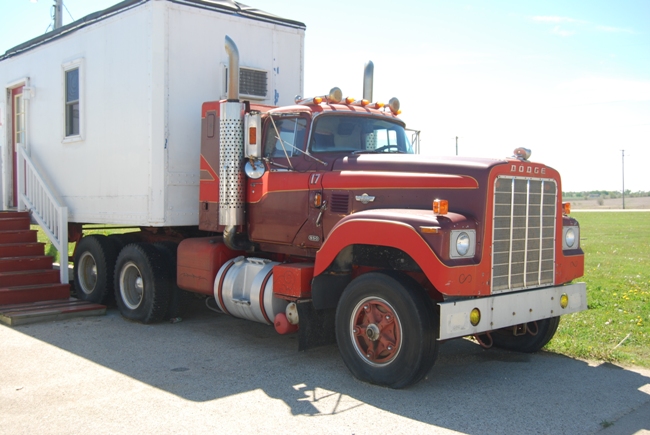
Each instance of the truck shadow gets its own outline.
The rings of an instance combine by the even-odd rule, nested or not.
[[[369,405],[406,418],[443,428],[471,434],[491,432],[544,433],[590,433],[599,430],[602,421],[613,421],[650,400],[650,377],[609,364],[594,366],[559,355],[543,352],[533,355],[520,354],[497,350],[486,351],[468,340],[455,340],[442,345],[437,363],[424,381],[406,390],[393,390],[363,383],[353,378],[339,357],[336,346],[328,346],[297,353],[297,336],[279,336],[271,327],[212,313],[199,306],[181,322],[173,324],[142,325],[124,320],[115,309],[108,310],[107,316],[20,327],[16,330],[164,391],[192,401],[205,402],[259,389],[270,397],[284,402],[295,416],[320,416],[347,413]],[[486,427],[485,418],[498,416],[499,427]]]

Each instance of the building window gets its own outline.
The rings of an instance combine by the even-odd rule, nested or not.
[[[66,137],[80,135],[80,97],[79,74],[79,68],[76,68],[65,71],[65,127]]]

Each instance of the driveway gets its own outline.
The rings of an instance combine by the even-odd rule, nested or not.
[[[15,327],[0,326],[0,434],[189,434],[210,433],[363,434],[424,433],[587,434],[650,433],[650,370],[622,368],[611,364],[593,364],[546,352],[528,355],[496,350],[486,351],[468,340],[457,340],[442,344],[438,361],[424,381],[406,390],[392,390],[365,384],[354,379],[343,364],[334,345],[298,353],[296,336],[278,336],[271,327],[212,313],[197,302],[192,313],[181,322],[143,325],[123,320],[115,309],[109,309],[106,316]]]

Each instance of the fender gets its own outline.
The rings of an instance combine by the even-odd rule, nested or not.
[[[442,217],[435,216],[430,210],[386,209],[358,212],[343,219],[333,227],[321,248],[317,253],[315,262],[314,277],[322,274],[344,248],[357,244],[392,247],[404,251],[417,263],[429,280],[440,293],[452,296],[490,295],[489,282],[491,274],[489,261],[468,264],[452,265],[444,264],[432,247],[436,240],[428,240],[429,236],[442,238],[442,234],[428,235],[426,239],[420,232],[420,226],[434,226],[441,227],[442,232],[457,228],[468,228],[469,220],[464,216],[452,213]]]

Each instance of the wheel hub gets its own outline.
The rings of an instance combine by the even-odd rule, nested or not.
[[[138,308],[143,301],[144,289],[144,282],[142,278],[141,273],[136,264],[132,262],[128,262],[123,267],[120,274],[119,288],[123,303],[130,309],[134,310]]]
[[[85,252],[81,257],[79,261],[79,272],[78,276],[81,290],[86,294],[90,294],[95,289],[97,282],[97,266],[94,257],[89,252]]]
[[[397,356],[401,348],[401,324],[395,311],[388,302],[380,298],[372,297],[360,301],[353,311],[350,321],[350,327],[352,342],[355,349],[365,362],[374,366],[381,366],[391,363]]]

